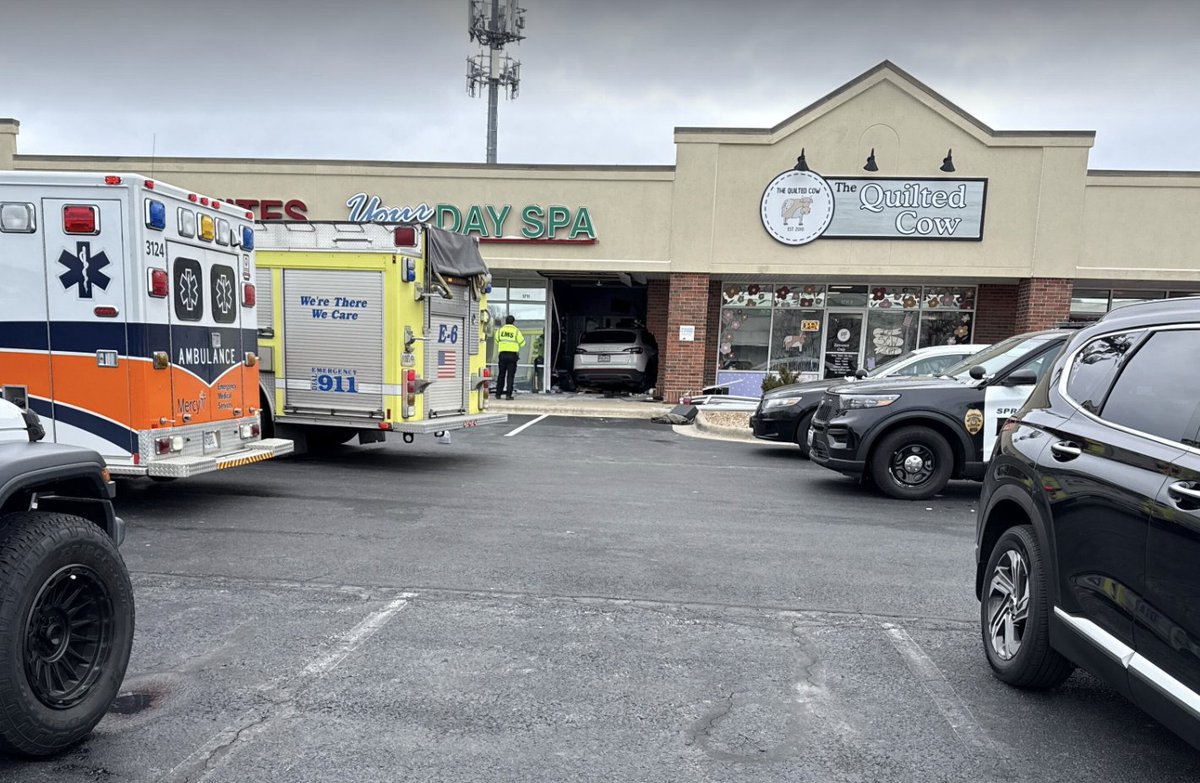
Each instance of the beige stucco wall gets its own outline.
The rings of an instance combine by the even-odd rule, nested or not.
[[[480,250],[493,269],[590,270],[660,273],[668,270],[673,170],[669,167],[457,166],[363,162],[114,158],[17,156],[16,167],[23,169],[58,169],[150,173],[160,180],[218,198],[302,200],[308,205],[308,219],[346,220],[348,214],[347,199],[360,192],[379,196],[384,207],[451,204],[465,210],[471,205],[514,206],[504,225],[504,235],[520,236],[522,207],[531,204],[568,207],[574,215],[580,207],[587,207],[596,235],[596,244],[483,243]]]
[[[679,131],[672,270],[707,271],[724,276],[741,274],[851,277],[961,277],[971,279],[1066,275],[1074,271],[1081,243],[1084,183],[1089,136],[996,138],[885,74],[771,132]],[[791,168],[803,147],[810,168],[826,176],[862,176],[865,159],[873,147],[879,169],[873,176],[925,178],[989,178],[983,242],[819,239],[797,248],[776,242],[762,227],[758,206],[765,186],[781,171]],[[957,172],[944,175],[938,168],[948,149],[953,148]]]
[[[1200,283],[1200,173],[1178,173],[1096,172],[1088,177],[1084,217],[1084,244],[1076,277],[1099,280],[1180,281]]]
[[[0,118],[0,170],[12,169],[14,165],[14,158],[16,151],[17,136],[19,129],[19,122],[13,119]]]

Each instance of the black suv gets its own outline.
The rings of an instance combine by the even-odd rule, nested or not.
[[[1021,407],[1072,332],[1060,329],[1016,335],[963,360],[936,378],[883,379],[833,387],[824,394],[810,425],[810,460],[850,476],[871,479],[880,490],[893,497],[912,500],[928,498],[941,491],[952,478],[982,479],[1000,425]]]
[[[1200,296],[1121,308],[1074,336],[1022,409],[1005,424],[985,479],[977,523],[976,586],[986,658],[998,678],[1017,687],[1048,688],[1063,682],[1077,664],[1100,677],[1194,745],[1200,745],[1200,303]]]

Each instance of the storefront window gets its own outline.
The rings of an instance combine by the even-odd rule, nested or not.
[[[716,381],[734,394],[757,395],[767,372],[792,371],[801,381],[846,375],[861,367],[870,370],[918,347],[969,343],[972,337],[977,288],[960,286],[907,284],[833,284],[725,282],[722,286]]]
[[[488,315],[491,320],[491,327],[487,335],[487,361],[495,378],[497,374],[495,348],[491,335],[503,324],[507,316],[512,315],[526,338],[526,344],[519,354],[515,385],[516,390],[541,391],[543,387],[543,370],[545,363],[546,297],[546,283],[536,281],[522,281],[513,279],[493,281],[492,291],[488,296]]]
[[[923,347],[928,346],[963,344],[970,342],[972,331],[974,313],[964,312],[927,313],[922,314],[921,319],[919,345]]]
[[[780,309],[774,313],[771,334],[769,370],[777,372],[784,368],[793,373],[819,373],[821,348],[820,341],[822,313],[818,310]]]
[[[1070,316],[1072,320],[1095,320],[1108,311],[1110,291],[1104,289],[1086,289],[1074,288],[1072,295],[1070,310]]]
[[[919,319],[918,313],[914,310],[883,309],[870,311],[868,315],[866,341],[864,354],[863,367],[869,371],[890,360],[917,347]]]

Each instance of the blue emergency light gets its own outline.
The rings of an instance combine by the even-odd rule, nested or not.
[[[242,226],[242,247],[246,250],[254,250],[254,235],[253,228],[248,226]]]
[[[166,213],[165,206],[162,202],[152,199],[146,199],[146,227],[158,230],[164,230],[166,225]]]
[[[404,260],[403,281],[409,283],[416,281],[415,259],[411,258],[405,258]]]

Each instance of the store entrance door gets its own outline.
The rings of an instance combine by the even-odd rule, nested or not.
[[[836,379],[854,375],[860,365],[866,313],[861,311],[828,310],[826,314],[825,334],[823,358],[823,374],[825,379]]]

